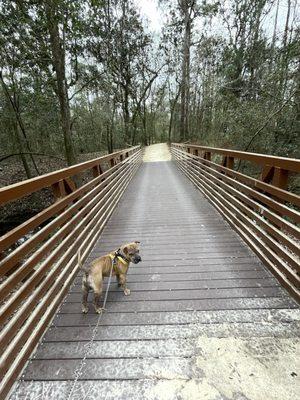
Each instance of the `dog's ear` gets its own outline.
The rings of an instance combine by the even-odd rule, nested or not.
[[[127,254],[128,254],[128,249],[126,245],[123,249],[124,253]]]
[[[140,241],[134,241],[134,243],[139,244],[140,244]]]

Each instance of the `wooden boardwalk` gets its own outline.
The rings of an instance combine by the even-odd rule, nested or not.
[[[295,379],[299,330],[299,310],[296,304],[217,212],[191,183],[180,173],[172,162],[144,163],[129,186],[90,256],[90,260],[119,246],[126,241],[141,240],[142,263],[130,267],[128,280],[132,295],[126,298],[113,281],[108,297],[107,310],[103,315],[93,343],[89,345],[98,316],[91,306],[88,315],[81,315],[81,289],[80,276],[75,282],[43,340],[11,395],[11,399],[172,399],[273,399],[270,385],[261,381],[276,379],[278,399],[296,399],[297,384]],[[272,369],[274,362],[281,368],[280,353],[287,355],[288,363],[278,376]],[[86,354],[85,366],[74,387],[75,372]],[[238,358],[245,364],[249,362],[247,373],[242,377]],[[255,362],[260,357],[265,357],[265,365],[271,366],[265,370]],[[216,360],[220,360],[224,368],[216,367]],[[255,389],[260,391],[260,397],[255,396]]]

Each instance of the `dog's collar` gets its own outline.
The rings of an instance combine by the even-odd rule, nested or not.
[[[116,252],[115,254],[122,259],[124,259],[122,260],[128,264],[130,263],[130,259],[128,260],[125,255],[121,253],[120,248],[116,251]]]
[[[117,259],[118,260],[125,265],[128,265],[129,263],[129,262],[123,255],[119,253],[119,249],[117,252],[109,254],[110,257],[113,262]]]

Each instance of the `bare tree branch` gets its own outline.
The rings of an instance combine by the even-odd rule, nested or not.
[[[243,150],[243,151],[247,151],[253,142],[255,138],[259,135],[272,119],[275,116],[280,113],[283,109],[289,102],[295,94],[296,94],[297,90],[294,90],[290,95],[282,104],[277,110],[273,112],[265,122],[254,134],[246,146]],[[241,165],[241,161],[243,160],[239,160],[239,162],[237,166],[237,170],[238,172]]]
[[[276,111],[272,113],[262,126],[256,131],[246,146],[244,150],[246,152],[254,140],[259,134],[268,124],[273,117],[281,112],[284,107],[288,104],[291,99],[296,93],[296,91],[295,91],[291,93],[291,94],[287,99],[287,100],[283,102],[281,106]]]
[[[76,91],[69,97],[69,101],[70,101],[79,93],[85,88],[92,82],[97,78],[93,77],[82,85],[81,88]]]
[[[0,162],[1,162],[11,157],[15,156],[26,155],[30,155],[43,156],[56,159],[63,161],[66,161],[62,158],[54,155],[42,153],[28,152],[19,152],[17,153],[13,153],[8,155],[2,156],[0,156]]]

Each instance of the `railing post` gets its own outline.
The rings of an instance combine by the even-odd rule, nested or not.
[[[207,161],[211,161],[211,152],[204,152],[204,159],[209,160]]]
[[[97,165],[93,167],[92,170],[93,177],[95,178],[101,174],[100,169],[100,165]]]
[[[234,168],[234,157],[229,157],[231,156],[227,157],[226,167],[232,169]]]
[[[269,165],[264,165],[261,174],[261,178],[260,178],[263,182],[270,183],[272,181],[274,174],[274,167]]]
[[[195,168],[193,167],[196,165],[197,167],[197,160],[193,158],[189,161],[191,161],[191,167]],[[198,156],[198,149],[193,149],[192,147],[191,152],[191,154],[195,156]]]
[[[77,189],[76,185],[73,180],[70,177],[66,177],[66,178],[59,181],[53,184],[52,185],[52,190],[56,201],[66,196],[71,193]]]
[[[67,193],[66,194],[66,189],[63,180],[60,180],[52,185],[52,189],[55,199],[56,200],[61,199],[59,198],[65,197]]]
[[[288,178],[289,172],[286,170],[281,168],[275,167],[274,169],[274,173],[273,177],[272,182],[273,185],[285,190],[287,189],[288,182]]]
[[[64,183],[65,189],[67,193],[68,194],[69,194],[76,190],[76,185],[72,179],[73,178],[68,177],[64,179]]]
[[[115,160],[113,157],[110,161],[110,166],[111,168],[115,166],[116,162],[115,164]]]
[[[233,169],[234,167],[234,157],[228,156],[223,156],[222,162],[222,166],[226,168]],[[225,171],[221,173],[228,174]]]
[[[288,183],[289,171],[284,169],[268,165],[264,165],[261,175],[261,180],[264,182],[272,184],[274,186],[278,187],[278,188],[286,190]]]

